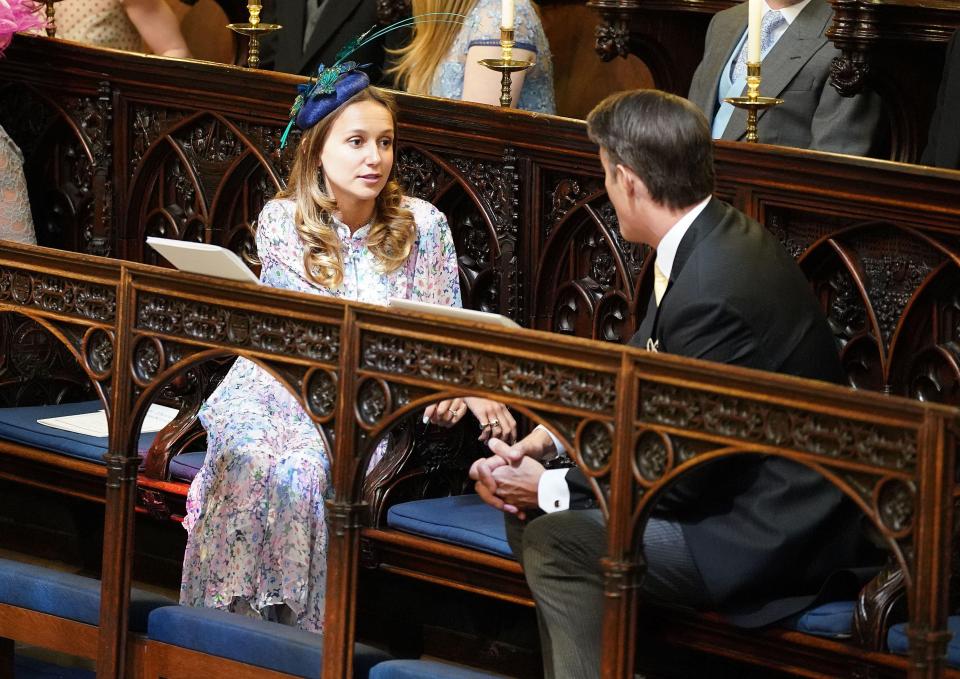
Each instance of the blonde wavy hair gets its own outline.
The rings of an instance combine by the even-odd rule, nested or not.
[[[428,94],[437,69],[441,61],[445,58],[458,34],[464,26],[458,22],[415,22],[411,41],[406,46],[388,52],[395,60],[395,64],[385,71],[389,75],[394,76],[397,87],[413,94]],[[436,12],[449,12],[466,15],[474,8],[478,0],[412,0],[412,12],[414,16]]]
[[[333,215],[337,209],[336,199],[327,193],[320,166],[321,154],[333,123],[346,108],[355,103],[373,101],[385,107],[390,112],[396,132],[396,105],[393,96],[373,86],[359,92],[303,134],[286,187],[277,194],[278,199],[294,199],[296,206],[294,219],[296,229],[304,247],[304,268],[309,279],[323,287],[335,289],[342,285],[344,270],[340,239],[333,224]],[[366,242],[366,246],[377,262],[377,269],[385,273],[394,271],[402,266],[409,256],[416,236],[416,227],[413,214],[401,206],[403,194],[391,167],[389,179],[376,200],[375,208]]]

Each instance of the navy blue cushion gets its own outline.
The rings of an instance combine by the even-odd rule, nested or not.
[[[171,478],[184,481],[192,481],[202,466],[206,453],[205,451],[198,451],[179,454],[171,460],[169,469]]]
[[[94,679],[96,673],[92,670],[76,667],[63,667],[18,654],[15,657],[14,679]]]
[[[268,669],[304,677],[319,677],[322,663],[322,639],[320,635],[276,623],[250,618],[216,609],[195,608],[184,606],[170,606],[154,610],[149,617],[148,636],[152,640]],[[354,677],[365,679],[372,666],[391,657],[381,650],[357,643],[355,647],[354,664]]]
[[[101,463],[108,447],[108,437],[96,437],[73,433],[36,423],[38,419],[66,416],[94,412],[103,408],[101,401],[88,401],[78,403],[50,406],[45,406],[10,408],[0,408],[0,438],[12,442],[66,455],[72,457]],[[140,436],[139,452],[142,456],[147,451],[155,436],[155,432]]]
[[[0,603],[11,605],[93,625],[98,625],[100,609],[100,580],[0,558]],[[129,628],[136,632],[146,632],[148,612],[160,606],[168,606],[173,602],[166,597],[134,588],[131,593],[131,600],[129,612]]]
[[[479,550],[509,558],[514,558],[506,538],[503,513],[485,504],[476,494],[465,495],[409,502],[396,505],[388,510],[387,524],[396,529]]]
[[[817,636],[829,638],[849,638],[852,634],[853,618],[855,602],[851,601],[838,601],[824,604],[805,611],[782,622],[781,626],[798,631]]]
[[[370,671],[370,679],[487,679],[504,676],[500,675],[490,674],[460,666],[456,666],[438,662],[419,660],[394,660],[379,664]]]
[[[949,616],[948,621],[948,630],[953,635],[947,646],[947,664],[952,667],[960,667],[960,636],[960,616]],[[907,656],[908,650],[907,623],[901,623],[890,628],[887,638],[888,647],[891,652]]]

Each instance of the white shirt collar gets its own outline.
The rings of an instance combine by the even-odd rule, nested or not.
[[[711,195],[700,202],[683,215],[668,231],[663,237],[657,247],[656,265],[665,276],[669,279],[678,247],[689,228],[711,200]]]
[[[784,18],[784,19],[789,27],[797,17],[809,3],[812,0],[803,0],[800,2],[779,10]],[[764,3],[764,13],[771,10],[765,1]]]

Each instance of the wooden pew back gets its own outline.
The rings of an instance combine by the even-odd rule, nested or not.
[[[292,292],[226,282],[148,267],[9,245],[0,249],[1,270],[16,271],[46,256],[64,266],[32,275],[31,281],[56,280],[75,289],[95,281],[106,293],[93,296],[98,304],[45,310],[41,285],[19,286],[33,293],[0,295],[0,309],[87,326],[90,316],[116,318],[111,383],[112,410],[99,664],[103,676],[119,676],[122,670],[137,459],[134,445],[145,408],[164,385],[202,359],[233,352],[267,366],[303,403],[330,447],[335,493],[328,506],[330,525],[325,676],[350,676],[359,534],[364,513],[362,490],[367,462],[381,436],[428,402],[458,393],[495,397],[560,434],[578,465],[595,481],[598,499],[608,516],[610,558],[604,562],[607,579],[604,676],[629,676],[632,672],[631,641],[636,603],[639,535],[654,498],[682,473],[712,458],[750,453],[782,456],[817,469],[855,501],[884,538],[906,574],[912,622],[922,633],[915,641],[917,656],[932,658],[922,676],[939,676],[947,604],[947,555],[952,523],[957,409],[682,358],[656,355],[613,344],[457,322],[438,323],[431,317]],[[276,342],[278,323],[299,328]]]

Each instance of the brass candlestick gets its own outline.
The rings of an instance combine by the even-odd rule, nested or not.
[[[249,40],[247,66],[249,68],[259,68],[259,41],[262,36],[281,29],[282,25],[276,24],[260,23],[260,13],[263,6],[258,2],[252,2],[247,5],[249,14],[248,23],[236,23],[228,24],[227,28],[239,34],[246,36]]]
[[[512,86],[512,73],[525,70],[534,65],[534,61],[526,60],[522,61],[513,59],[512,51],[515,44],[514,39],[514,29],[501,28],[501,36],[500,40],[502,55],[500,59],[482,59],[479,63],[490,69],[501,73],[501,92],[500,103],[502,107],[510,107],[512,102],[511,90]]]
[[[61,0],[45,0],[44,4],[46,9],[46,24],[45,28],[47,36],[52,38],[56,37],[55,7],[55,3]]]
[[[759,140],[757,132],[757,123],[759,111],[784,103],[783,99],[760,96],[759,91],[761,80],[761,63],[747,62],[747,92],[746,96],[726,98],[724,101],[747,111],[746,143],[757,143]]]

